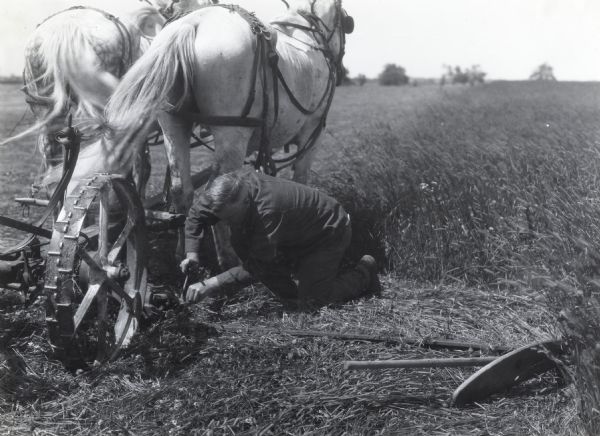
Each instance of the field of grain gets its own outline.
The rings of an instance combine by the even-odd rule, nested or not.
[[[140,333],[133,347],[112,363],[80,375],[69,374],[48,354],[41,303],[24,309],[10,293],[0,294],[0,345],[22,357],[28,366],[22,375],[4,372],[0,384],[0,434],[419,434],[430,435],[597,434],[600,397],[597,385],[599,358],[598,276],[600,153],[600,85],[592,83],[495,83],[477,87],[339,87],[310,182],[340,199],[353,216],[353,256],[371,252],[380,262],[385,290],[382,296],[310,313],[287,312],[260,286],[253,286],[236,296],[170,312]],[[571,358],[566,382],[553,372],[489,400],[463,408],[447,407],[452,392],[474,369],[387,370],[369,373],[343,372],[342,360],[442,357],[480,355],[415,347],[402,342],[401,338],[449,338],[512,347],[568,333],[577,352]],[[10,198],[26,192],[39,164],[29,141],[0,147],[1,214],[21,216]],[[4,105],[0,110],[0,134],[5,137],[24,112],[17,90],[2,87]],[[359,333],[391,338],[388,342],[347,341],[325,337],[296,337],[293,330]],[[17,235],[0,233],[3,243]],[[170,273],[168,286],[181,279]],[[154,253],[154,264],[164,253]]]

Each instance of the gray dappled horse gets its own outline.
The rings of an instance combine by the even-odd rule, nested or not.
[[[102,116],[106,103],[123,75],[149,45],[149,41],[163,27],[165,20],[156,8],[147,6],[137,9],[119,18],[98,9],[86,7],[76,7],[61,11],[45,19],[36,29],[26,43],[24,77],[26,100],[35,116],[36,124],[17,136],[22,136],[33,131],[38,131],[38,146],[48,160],[46,164],[53,166],[61,160],[61,148],[53,134],[64,127],[67,113],[73,115],[74,122],[87,135]]]

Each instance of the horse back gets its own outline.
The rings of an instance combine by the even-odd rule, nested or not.
[[[43,69],[53,62],[53,57],[60,56],[81,56],[84,51],[91,47],[96,54],[98,68],[119,77],[125,73],[126,67],[123,62],[132,62],[128,59],[130,52],[136,51],[135,42],[129,35],[130,29],[120,22],[111,20],[98,11],[90,9],[70,9],[52,16],[39,25],[28,41],[26,48],[26,57],[38,70],[33,73],[37,77],[44,73]]]
[[[172,26],[194,25],[196,29],[193,58],[194,62],[193,97],[199,112],[206,115],[216,114],[221,115],[239,115],[246,100],[252,88],[252,70],[257,43],[256,38],[246,21],[239,15],[221,7],[207,7],[191,13],[167,26],[166,30]],[[157,40],[162,37],[160,33]]]

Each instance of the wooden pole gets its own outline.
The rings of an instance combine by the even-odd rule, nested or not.
[[[455,358],[421,359],[397,360],[360,361],[344,361],[344,370],[367,370],[390,369],[413,368],[455,367],[461,367],[484,366],[496,360],[499,357],[476,357],[472,358]]]
[[[398,345],[408,345],[426,348],[482,351],[499,354],[503,354],[512,350],[512,348],[481,343],[443,339],[419,338],[400,336],[373,335],[353,333],[344,333],[329,331],[303,330],[293,329],[278,329],[254,326],[246,326],[234,323],[224,326],[225,330],[231,332],[249,332],[263,334],[285,334],[298,337],[323,337],[336,340],[374,342]]]

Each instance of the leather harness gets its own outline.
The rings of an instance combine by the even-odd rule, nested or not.
[[[213,116],[187,111],[180,115],[190,120],[203,125],[246,127],[261,127],[261,134],[258,155],[254,163],[255,168],[260,169],[268,174],[275,175],[280,170],[293,164],[295,160],[308,152],[314,145],[325,125],[326,119],[334,94],[333,90],[337,81],[339,64],[343,55],[344,40],[342,38],[340,54],[336,60],[327,45],[335,33],[335,28],[328,39],[320,28],[320,19],[313,14],[300,13],[310,26],[306,26],[290,22],[280,21],[271,23],[274,25],[297,28],[319,34],[325,46],[315,48],[323,52],[329,71],[327,87],[322,97],[314,108],[308,108],[301,104],[290,88],[278,65],[279,55],[276,48],[277,38],[277,29],[267,26],[252,13],[237,5],[214,4],[205,7],[223,7],[239,15],[246,20],[256,38],[256,47],[251,74],[251,81],[252,85],[240,116]],[[280,159],[273,159],[270,141],[270,131],[277,122],[279,109],[279,83],[296,109],[305,115],[311,115],[315,113],[325,104],[325,109],[317,126],[302,147],[298,147],[298,151],[291,156]],[[261,118],[249,116],[256,97],[256,88],[259,75],[263,84],[262,101],[263,102]],[[273,89],[273,120],[269,127],[269,93],[266,85],[268,69],[271,70]]]

